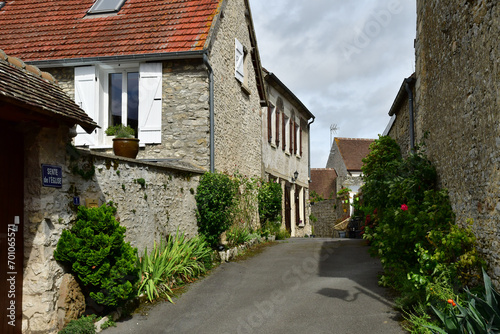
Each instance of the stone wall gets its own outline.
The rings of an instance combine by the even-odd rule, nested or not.
[[[194,164],[205,169],[209,170],[209,86],[207,69],[200,58],[187,60],[164,61],[162,67],[163,74],[162,113],[162,143],[153,145],[148,144],[139,151],[138,159],[177,159]],[[44,69],[52,74],[66,93],[74,99],[74,67],[64,68],[50,68]],[[108,147],[95,150],[103,153],[112,153],[112,148]]]
[[[178,227],[189,236],[197,234],[195,193],[201,170],[186,165],[180,166],[165,166],[128,159],[68,149],[67,144],[70,140],[67,127],[63,126],[57,129],[42,129],[32,126],[25,128],[25,205],[24,246],[25,252],[23,286],[23,333],[53,333],[57,331],[57,302],[59,298],[59,290],[64,272],[62,267],[54,260],[53,253],[63,229],[69,229],[76,215],[73,199],[79,197],[82,205],[94,198],[99,205],[111,201],[117,205],[119,221],[127,228],[126,239],[141,252],[146,246],[150,248],[154,241],[168,234],[173,234]],[[61,166],[63,171],[63,188],[42,187],[40,165],[47,164]],[[71,171],[75,165],[70,156],[78,156],[76,166],[81,171],[86,171],[95,166],[95,174],[89,181]],[[144,187],[136,180],[145,179]]]
[[[336,199],[333,199],[317,202],[311,205],[311,214],[317,218],[317,222],[311,223],[314,227],[314,233],[316,237],[325,237],[329,238],[333,237],[333,228],[335,224],[339,223],[340,218],[344,217],[343,209],[340,200]]]
[[[478,239],[480,249],[486,257],[490,267],[490,274],[500,285],[500,254],[499,250],[500,230],[500,199],[498,193],[500,186],[500,93],[499,86],[500,70],[499,66],[500,48],[498,41],[500,34],[500,3],[495,0],[442,1],[434,0],[417,0],[416,77],[416,104],[418,109],[416,133],[419,140],[428,131],[427,148],[428,156],[437,168],[441,186],[449,190],[451,203],[459,224],[464,224],[468,218],[474,219],[473,230]]]
[[[410,143],[409,120],[409,98],[403,84],[391,110],[396,117],[396,119],[393,124],[387,135],[394,139],[400,147],[403,156],[407,156],[411,150]],[[417,120],[417,115],[416,110],[414,107],[414,120]],[[411,85],[414,96],[415,94],[415,86]]]
[[[247,12],[244,0],[225,1],[225,6],[221,8],[222,14],[219,28],[212,45],[209,59],[214,70],[215,100],[215,170],[233,172],[237,170],[249,176],[264,176],[262,171],[261,122],[261,111],[260,100],[256,84],[255,71],[250,54],[253,50],[250,39],[245,12]],[[241,84],[235,77],[235,38],[242,43],[248,52],[245,70],[246,84]]]

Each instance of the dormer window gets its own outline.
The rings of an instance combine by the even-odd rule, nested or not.
[[[96,0],[96,1],[93,6],[92,6],[88,12],[88,14],[94,14],[113,13],[117,13],[123,5],[124,4],[126,0]]]

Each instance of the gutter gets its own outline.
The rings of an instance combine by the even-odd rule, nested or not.
[[[312,182],[311,177],[311,151],[310,146],[311,148],[310,139],[310,125],[314,123],[315,119],[315,117],[313,116],[311,121],[309,122],[307,126],[308,130],[308,178],[309,178],[308,182],[310,183]]]
[[[203,61],[208,70],[209,74],[209,107],[210,137],[209,141],[210,149],[210,172],[213,173],[215,172],[215,166],[214,157],[215,153],[214,140],[214,121],[215,123],[214,116],[214,81],[213,70],[209,62],[207,53],[203,53]]]
[[[73,66],[98,62],[118,62],[135,61],[139,60],[146,61],[172,60],[179,59],[187,59],[202,58],[206,51],[207,50],[197,50],[193,51],[187,51],[163,53],[143,54],[124,55],[116,56],[105,56],[81,58],[58,59],[50,60],[41,60],[25,61],[26,64],[34,65],[40,68],[56,66]]]

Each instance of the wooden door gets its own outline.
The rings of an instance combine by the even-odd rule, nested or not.
[[[9,123],[0,121],[0,146],[3,157],[0,163],[0,278],[0,333],[8,334],[13,333],[21,333],[22,327],[22,292],[23,270],[23,212],[24,190],[24,157],[23,136],[13,130],[13,125]]]
[[[291,198],[290,194],[291,190],[291,186],[287,183],[285,187],[285,226],[287,231],[291,233]]]

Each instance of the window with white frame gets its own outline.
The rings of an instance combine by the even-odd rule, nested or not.
[[[111,140],[104,132],[110,126],[119,124],[128,125],[136,130],[136,135],[142,144],[153,143],[161,143],[162,80],[162,64],[158,63],[126,64],[75,67],[75,100],[101,128],[88,135],[82,128],[77,127],[77,136],[74,141],[77,146],[86,145],[93,147],[110,146]]]

